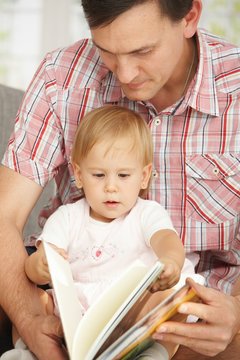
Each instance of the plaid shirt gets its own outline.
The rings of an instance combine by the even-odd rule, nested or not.
[[[179,233],[187,252],[196,252],[201,256],[197,270],[206,277],[208,285],[228,292],[239,273],[240,257],[240,119],[240,49],[233,46],[214,36],[199,30],[197,34],[199,49],[199,66],[185,97],[172,106],[158,113],[150,103],[130,101],[123,95],[118,80],[103,64],[96,49],[90,40],[82,40],[67,48],[57,50],[48,54],[39,67],[27,91],[16,120],[15,129],[4,157],[3,164],[43,186],[54,176],[56,183],[57,193],[50,206],[41,213],[41,224],[59,205],[76,201],[81,195],[76,186],[70,162],[71,147],[78,123],[85,113],[106,103],[112,103],[128,107],[140,113],[146,120],[151,128],[154,145],[154,164],[153,177],[149,197],[161,203],[168,211],[176,229]]]

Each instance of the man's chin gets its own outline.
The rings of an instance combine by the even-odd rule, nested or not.
[[[148,87],[148,89],[145,83],[145,87],[144,87],[137,89],[131,89],[129,86],[125,85],[122,84],[122,90],[124,94],[129,100],[138,101],[148,101],[155,97],[157,92],[157,89],[152,88]]]
[[[124,94],[129,100],[136,101],[146,101],[150,99],[152,97],[147,96],[147,94],[142,91],[134,91],[124,88],[122,88]]]

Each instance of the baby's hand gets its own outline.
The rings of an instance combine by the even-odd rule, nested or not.
[[[42,242],[40,242],[37,247],[37,251],[30,256],[32,257],[28,259],[31,261],[28,261],[32,267],[32,270],[31,269],[29,270],[36,274],[38,281],[37,283],[40,285],[46,284],[50,282],[51,280],[51,276],[49,272],[48,263],[46,257],[46,256]],[[65,250],[58,247],[52,244],[50,244],[51,247],[62,256],[66,259],[67,258],[67,254]],[[28,276],[31,278],[29,275]]]
[[[55,245],[49,243],[50,246],[59,254],[65,259],[69,258],[68,257],[68,254],[67,253],[63,248],[59,248]]]
[[[181,270],[178,264],[173,259],[167,258],[161,258],[160,260],[164,265],[164,269],[154,284],[152,285],[151,290],[153,292],[164,290],[168,289],[172,287],[179,281]]]

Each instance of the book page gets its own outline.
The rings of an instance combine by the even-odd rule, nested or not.
[[[183,321],[186,315],[178,314],[177,309],[180,305],[182,303],[186,301],[200,301],[193,290],[187,285],[174,292],[163,301],[155,307],[145,316],[114,343],[103,353],[96,360],[107,360],[111,359],[116,360],[130,360],[134,358],[145,349],[151,345],[153,341],[151,336],[159,325],[170,318],[176,321]]]
[[[139,304],[142,304],[142,300],[150,292],[146,289],[152,284],[163,269],[163,265],[158,260],[151,269],[147,268],[141,261],[135,261],[97,300],[87,311],[83,317],[81,305],[78,299],[70,268],[69,263],[51,247],[51,245],[44,242],[43,245],[45,250],[54,289],[58,305],[65,338],[68,350],[71,360],[77,360],[81,359],[88,360],[92,360],[96,355],[101,346],[110,338],[110,344],[118,338],[126,329],[126,324],[121,324],[114,333],[114,330],[135,302],[139,299]],[[133,307],[133,311],[131,317],[131,321],[127,326],[132,326],[136,321],[133,313],[137,309]]]
[[[69,264],[66,260],[53,249],[50,244],[43,242],[43,244],[47,259],[53,285],[57,300],[63,328],[66,343],[71,359],[72,357],[72,351],[75,333],[80,322],[82,317],[82,311],[80,303],[78,299]]]
[[[73,348],[73,360],[77,359],[92,360],[103,343],[107,339],[132,305],[141,295],[144,291],[156,278],[163,269],[163,264],[158,262],[150,269],[139,261],[136,261],[127,269],[125,273],[116,280],[99,298],[89,309],[84,316],[78,327]]]
[[[115,328],[101,347],[96,356],[97,357],[109,347],[113,343],[124,334],[149,312],[152,308],[159,304],[163,299],[161,292],[153,293],[150,291],[150,287],[147,287],[131,307],[127,311]]]

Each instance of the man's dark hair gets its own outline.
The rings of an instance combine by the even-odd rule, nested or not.
[[[90,28],[95,28],[107,25],[114,21],[118,16],[130,9],[134,6],[142,4],[148,2],[155,1],[159,4],[159,8],[162,15],[167,17],[171,20],[175,22],[179,21],[185,17],[187,13],[191,10],[192,6],[193,0],[82,0],[82,6],[88,23]]]

